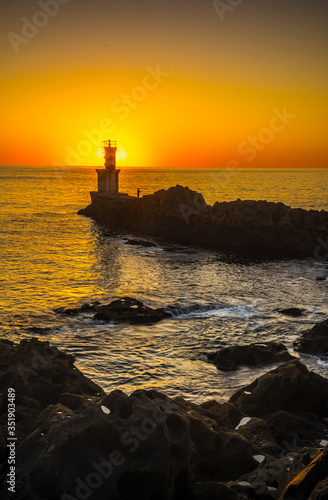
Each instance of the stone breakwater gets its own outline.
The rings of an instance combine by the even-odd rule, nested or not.
[[[46,342],[33,338],[16,344],[0,338],[0,455],[1,499],[13,498],[8,488],[7,401],[10,390],[15,389],[16,415],[16,450],[14,468],[15,500],[54,500],[94,499],[103,500],[226,500],[309,498],[326,498],[328,493],[327,427],[328,409],[328,380],[310,371],[297,359],[290,360],[256,379],[246,387],[239,390],[226,402],[207,401],[202,404],[195,404],[180,397],[172,399],[155,390],[137,390],[129,396],[117,389],[107,394],[74,366],[74,358]]]
[[[257,256],[288,257],[314,257],[323,260],[328,260],[328,244],[326,245],[328,230],[328,213],[324,211],[308,210],[288,207],[284,204],[264,201],[238,200],[230,202],[216,202],[213,206],[207,205],[202,195],[186,187],[178,186],[161,190],[141,198],[122,196],[105,197],[91,192],[92,203],[78,213],[91,217],[114,230],[122,230],[141,235],[146,235],[176,243],[197,245]]]

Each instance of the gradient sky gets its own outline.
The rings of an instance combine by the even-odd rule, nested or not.
[[[324,0],[190,0],[5,0],[0,6],[1,103],[0,164],[40,164],[103,165],[100,155],[101,140],[110,138],[119,142],[118,164],[122,166],[200,167],[327,167],[328,93],[328,1]]]

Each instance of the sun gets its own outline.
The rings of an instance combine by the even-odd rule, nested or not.
[[[97,158],[101,159],[104,158],[103,149],[102,147],[99,147],[96,152],[96,154]]]

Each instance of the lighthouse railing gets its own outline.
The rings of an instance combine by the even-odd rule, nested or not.
[[[103,147],[116,147],[116,141],[106,140],[108,141],[103,141],[102,143]]]

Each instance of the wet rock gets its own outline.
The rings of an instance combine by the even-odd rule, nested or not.
[[[301,309],[295,307],[291,307],[291,308],[282,309],[278,310],[279,313],[294,317],[298,317],[303,316],[303,313]]]
[[[264,416],[279,410],[282,410],[299,413],[312,411],[321,417],[328,417],[328,380],[315,373],[309,371],[306,366],[297,360],[292,360],[263,375],[246,387],[239,390],[230,398],[230,402],[236,405],[239,410],[250,416]]]
[[[282,343],[270,342],[264,342],[262,343],[253,343],[246,345],[238,345],[226,347],[216,352],[207,354],[207,356],[210,361],[214,363],[219,370],[234,370],[242,365],[259,367],[268,364],[283,362],[294,358],[288,351],[286,347]]]
[[[181,497],[196,477],[198,482],[211,481],[219,482],[236,478],[241,474],[251,471],[256,465],[246,439],[236,433],[224,431],[212,421],[205,418],[192,407],[187,413],[171,399],[154,391],[137,391],[129,397],[117,390],[112,393],[77,409],[73,412],[57,405],[45,411],[46,421],[17,448],[16,459],[17,500],[25,500],[33,492],[37,499],[60,498],[66,494],[78,499],[82,487],[86,495],[91,490],[95,499],[117,498],[142,500],[151,499],[167,500]],[[221,491],[230,492],[222,484]],[[63,474],[63,459],[65,463],[65,474]]]
[[[74,358],[46,342],[42,342],[35,338],[29,340],[25,339],[18,344],[5,340],[0,339],[0,389],[5,395],[9,387],[15,389],[16,399],[16,410],[17,436],[20,441],[36,428],[38,417],[46,407],[58,403],[61,395],[65,393],[73,393],[85,399],[92,396],[105,394],[102,388],[83,375],[74,365]],[[0,409],[0,425],[7,421],[5,404]]]
[[[265,420],[253,417],[244,425],[238,428],[238,432],[242,435],[251,443],[253,451],[257,455],[268,454],[274,456],[278,456],[281,452],[281,448],[275,440],[272,434],[268,425]]]
[[[206,414],[216,421],[219,426],[224,427],[230,429],[235,429],[245,414],[241,413],[236,406],[228,402],[219,403],[215,400],[211,400],[205,402],[200,405],[200,408],[205,410]]]
[[[328,353],[328,319],[327,319],[315,325],[313,328],[306,332],[298,339],[294,342],[294,346],[295,350],[302,353],[313,354],[323,354]]]
[[[172,316],[170,312],[162,308],[152,308],[145,305],[137,299],[126,297],[112,301],[108,304],[101,304],[98,302],[91,304],[83,304],[82,306],[75,308],[57,308],[54,310],[57,314],[74,315],[87,312],[94,312],[93,319],[97,321],[118,322],[125,322],[133,324],[148,324],[155,323]]]
[[[92,203],[86,209],[79,212],[96,220],[113,230],[124,230],[135,234],[162,238],[170,242],[186,245],[197,245],[240,253],[253,257],[303,257],[316,255],[318,238],[326,238],[328,219],[328,212],[322,211],[294,209],[283,204],[265,201],[239,200],[228,202],[217,202],[212,206],[207,205],[202,194],[182,186],[178,185],[165,190],[164,189],[138,199],[134,197],[122,196],[104,198],[92,193]],[[323,255],[317,255],[323,259],[328,258]]]
[[[288,484],[281,496],[281,500],[298,499],[307,499],[316,500],[328,498],[328,448],[322,452],[303,470]]]
[[[286,412],[286,411],[281,410],[262,417],[264,418],[272,435],[281,448],[282,453],[286,454],[286,453],[294,451],[300,448],[317,444],[323,439],[327,439],[328,433],[328,425],[313,412],[303,413]]]
[[[170,313],[161,308],[154,309],[145,305],[141,302],[133,298],[126,297],[114,301],[107,305],[101,305],[97,307],[97,312],[94,317],[95,320],[102,320],[112,322],[127,322],[133,324],[144,324],[155,323],[164,319],[164,318],[171,317]]]

